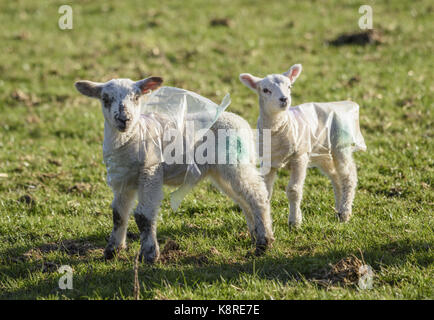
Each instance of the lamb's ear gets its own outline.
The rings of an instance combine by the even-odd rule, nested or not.
[[[147,93],[150,91],[151,91],[155,90],[160,87],[163,81],[164,80],[160,77],[150,77],[145,79],[137,81],[136,83],[137,85],[140,89],[142,93],[143,94]]]
[[[261,78],[257,77],[254,76],[248,73],[243,73],[239,75],[239,77],[240,81],[249,88],[256,92],[258,82],[262,80]]]
[[[94,98],[99,98],[101,97],[102,83],[99,83],[86,80],[81,80],[83,81],[77,81],[75,84],[76,89],[81,93],[84,95]]]
[[[291,82],[291,84],[294,83],[299,76],[302,70],[302,65],[300,64],[296,64],[292,66],[287,72],[283,73],[283,75],[289,78]]]

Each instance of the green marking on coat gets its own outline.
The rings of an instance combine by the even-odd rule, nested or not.
[[[332,144],[335,144],[335,148],[341,149],[356,145],[355,144],[354,138],[351,131],[349,124],[341,119],[336,113],[333,118],[333,121],[331,126],[332,128],[331,136],[331,140]]]
[[[245,145],[242,140],[240,136],[236,136],[236,138],[231,137],[227,136],[229,137],[226,137],[226,163],[230,163],[229,161],[231,160],[236,163],[244,163],[248,157],[248,152]]]

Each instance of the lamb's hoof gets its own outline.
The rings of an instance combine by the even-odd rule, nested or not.
[[[139,261],[148,264],[152,264],[156,262],[159,258],[160,254],[159,252],[159,248],[155,246],[151,246],[151,247],[145,249],[141,249],[140,252],[139,257]]]
[[[104,259],[106,260],[110,260],[114,258],[116,254],[116,249],[112,247],[106,247],[104,251]]]
[[[340,222],[345,223],[349,221],[351,216],[351,214],[349,213],[338,213],[338,215]]]
[[[274,236],[270,236],[266,238],[268,246],[269,247],[271,248],[272,246],[272,244],[275,240]]]
[[[111,246],[107,246],[104,251],[104,259],[106,260],[110,260],[114,258],[119,252],[120,251],[126,249],[127,247],[126,245],[122,245],[117,248],[115,248]]]
[[[256,246],[256,248],[254,254],[257,257],[264,255],[267,249],[267,246]]]
[[[256,243],[255,256],[260,256],[264,254],[267,250],[267,249],[271,247],[271,244],[274,239],[274,238],[271,239],[265,238],[261,241],[257,241]]]
[[[288,218],[288,224],[290,229],[293,228],[297,228],[301,226],[303,218],[301,210],[298,210],[294,213],[290,213],[289,217]]]
[[[295,220],[290,220],[288,221],[288,225],[290,229],[296,228],[300,228],[302,224],[302,219],[297,219]]]

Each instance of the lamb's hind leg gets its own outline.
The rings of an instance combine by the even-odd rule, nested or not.
[[[316,163],[316,164],[325,175],[328,176],[331,181],[333,188],[334,192],[335,204],[335,210],[338,214],[340,207],[342,195],[342,189],[340,180],[339,175],[335,167],[335,165],[332,159],[324,159]]]
[[[217,173],[216,175],[212,174],[211,178],[215,185],[224,193],[236,202],[241,208],[245,216],[247,222],[247,226],[250,234],[252,238],[252,242],[255,238],[255,227],[254,218],[249,206],[247,202],[234,191],[230,183],[221,177]]]
[[[346,222],[350,219],[352,212],[352,206],[355,195],[355,192],[357,184],[357,171],[355,163],[352,155],[352,151],[348,149],[337,151],[333,154],[335,166],[337,170],[339,177],[341,187],[342,191],[341,201],[338,212],[339,217],[342,222]]]
[[[286,190],[288,200],[290,204],[290,212],[289,216],[288,221],[289,226],[300,226],[302,222],[302,215],[300,207],[301,202],[303,193],[303,187],[306,175],[307,165],[308,167],[309,158],[307,154],[304,154],[298,157],[293,158],[289,164],[290,172],[290,180]]]
[[[104,252],[104,256],[107,260],[113,258],[116,251],[122,249],[126,248],[126,235],[128,223],[129,214],[133,207],[136,194],[136,190],[124,187],[114,192],[114,199],[112,203],[113,217],[113,229],[109,240]]]
[[[265,250],[274,240],[267,189],[263,180],[255,166],[251,164],[241,164],[237,165],[226,165],[219,167],[217,174],[218,178],[216,180],[225,192],[237,202],[242,208],[246,216],[252,238],[256,241],[256,255],[262,254]]]

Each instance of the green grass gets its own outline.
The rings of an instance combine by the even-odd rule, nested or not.
[[[57,25],[60,1],[38,2],[28,1],[1,1],[0,12],[2,49],[0,55],[0,299],[133,299],[134,257],[139,247],[136,225],[131,217],[129,250],[110,262],[102,260],[102,252],[111,229],[111,192],[105,181],[105,168],[102,162],[103,119],[98,103],[80,95],[72,85],[78,78],[104,82],[115,77],[140,79],[152,74],[164,77],[167,85],[186,88],[219,102],[227,91],[231,93],[232,103],[228,110],[243,115],[254,128],[258,114],[257,97],[238,81],[239,73],[248,72],[258,76],[285,71],[294,63],[303,63],[303,71],[293,90],[293,103],[353,99],[361,105],[361,129],[368,147],[367,153],[356,153],[359,179],[352,220],[347,224],[340,224],[334,216],[332,189],[327,179],[313,169],[308,174],[302,206],[305,221],[300,229],[290,230],[287,225],[288,205],[284,191],[290,175],[284,170],[280,172],[271,204],[276,240],[272,249],[260,258],[250,257],[252,249],[243,215],[231,201],[206,182],[200,184],[184,201],[179,213],[172,213],[166,196],[160,214],[158,237],[162,250],[169,239],[176,241],[180,248],[153,266],[139,266],[140,298],[150,299],[433,299],[433,137],[433,6],[431,1],[252,1],[248,0],[202,1],[75,1],[71,4],[74,11],[73,30],[60,30]],[[321,285],[316,276],[340,260],[355,255],[373,268],[375,275],[372,290],[360,290],[356,284],[335,283],[328,286]],[[380,45],[332,47],[326,42],[345,32],[358,32],[359,6],[363,4],[373,5],[374,28],[382,32]],[[57,266],[68,264],[74,269],[74,290],[59,290]],[[227,18],[230,26],[211,26],[210,21],[215,18]]]

